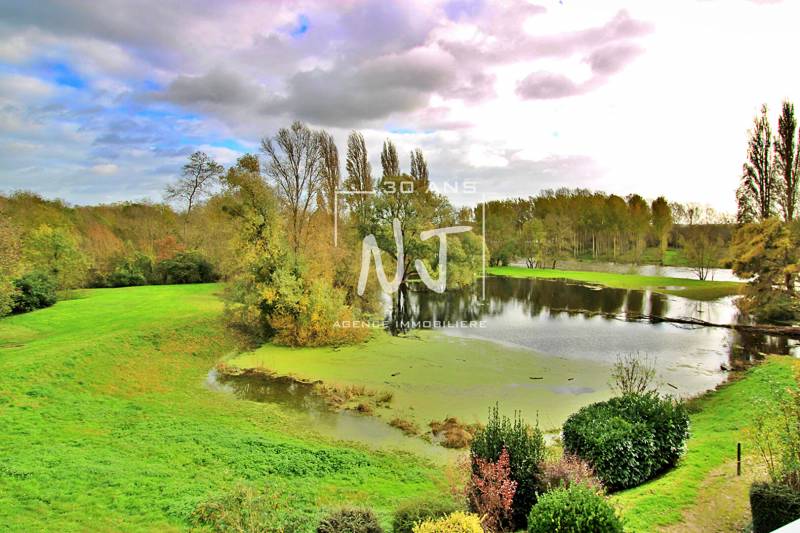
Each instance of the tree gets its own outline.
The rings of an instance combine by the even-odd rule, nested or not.
[[[313,200],[322,186],[322,162],[320,146],[320,136],[303,123],[296,120],[289,128],[280,128],[274,138],[266,138],[262,140],[261,149],[266,158],[265,165],[266,174],[274,184],[278,197],[288,211],[289,219],[289,239],[292,250],[297,254],[305,236],[305,232]]]
[[[320,132],[320,148],[322,183],[322,191],[323,205],[325,209],[333,218],[338,210],[338,205],[336,205],[336,192],[341,188],[341,176],[339,163],[338,150],[332,136],[326,131]]]
[[[352,131],[348,138],[346,162],[347,178],[344,183],[345,189],[358,193],[348,196],[348,204],[357,211],[359,218],[363,221],[366,216],[365,209],[369,202],[364,193],[373,191],[373,183],[370,165],[364,137],[360,132]]]
[[[429,182],[429,177],[427,163],[421,150],[416,148],[410,155],[411,163],[411,175],[415,183],[427,185]]]
[[[687,262],[700,280],[706,280],[711,271],[711,269],[717,267],[723,252],[723,244],[720,238],[712,233],[710,226],[705,225],[693,225],[688,228],[682,242]]]
[[[775,169],[781,180],[778,189],[777,201],[781,208],[784,220],[788,222],[794,219],[798,200],[798,165],[800,165],[800,147],[796,141],[797,121],[795,117],[793,104],[784,100],[782,107],[782,111],[778,121],[778,130],[775,142]]]
[[[775,176],[772,154],[772,135],[768,117],[768,110],[765,103],[761,109],[761,114],[755,118],[753,126],[749,133],[747,156],[747,161],[743,166],[743,174],[740,188],[737,193],[737,200],[740,204],[738,212],[743,217],[750,213],[754,214],[759,221],[768,219],[773,213],[776,189]],[[739,222],[747,222],[740,218]]]
[[[642,197],[637,194],[631,194],[628,199],[629,226],[633,234],[633,248],[636,254],[636,261],[638,262],[639,258],[644,250],[645,242],[645,238],[650,227],[650,208]]]
[[[732,248],[734,260],[733,271],[740,277],[751,278],[741,307],[760,318],[768,320],[787,320],[795,318],[799,311],[795,286],[796,275],[800,269],[800,254],[798,250],[800,242],[800,232],[796,223],[790,226],[774,218],[762,222],[743,225],[735,234]]]
[[[204,152],[196,151],[190,156],[189,161],[183,167],[181,178],[176,183],[166,186],[166,199],[171,200],[181,200],[186,202],[187,208],[187,218],[194,205],[208,195],[211,187],[222,174],[224,169]]]
[[[88,261],[78,248],[75,237],[61,228],[56,228],[46,225],[42,225],[29,235],[24,244],[24,260],[34,270],[50,275],[56,282],[60,290],[71,289],[80,286],[86,277]]]
[[[659,240],[662,263],[664,254],[667,248],[669,233],[673,225],[672,210],[665,198],[662,195],[652,202],[651,206],[653,231]]]
[[[9,313],[12,308],[15,290],[12,280],[19,273],[20,251],[20,244],[18,232],[9,219],[5,214],[0,213],[0,317]]]
[[[384,143],[381,155],[381,163],[384,178],[392,176],[397,176],[401,174],[398,155],[396,148],[392,141],[387,139]]]
[[[539,219],[534,218],[525,222],[522,227],[518,248],[520,252],[525,259],[527,266],[530,268],[540,267],[544,265],[547,248],[547,234],[543,222]]]

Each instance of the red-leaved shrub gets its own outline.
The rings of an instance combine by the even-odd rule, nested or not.
[[[496,463],[475,457],[475,468],[470,480],[467,492],[468,501],[471,509],[482,517],[482,524],[490,532],[500,532],[509,530],[511,523],[512,504],[518,483],[510,478],[510,462],[508,452],[504,447]]]

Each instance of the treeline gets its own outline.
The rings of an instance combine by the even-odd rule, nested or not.
[[[763,105],[749,132],[746,157],[740,182],[736,195],[738,228],[733,241],[734,271],[738,274],[751,279],[746,293],[739,306],[763,320],[776,321],[796,321],[800,316],[800,299],[797,292],[797,276],[800,271],[800,222],[799,217],[800,133],[793,103],[784,100],[777,122],[777,130],[773,133],[767,106]]]
[[[208,221],[208,230],[203,237],[188,235],[189,240],[197,237],[197,242],[190,245],[181,233],[181,215],[165,204],[134,202],[74,208],[59,200],[47,200],[29,192],[19,192],[0,198],[0,313],[27,311],[54,303],[56,292],[83,287],[115,287],[136,285],[205,282],[217,279],[218,273],[214,265],[223,258],[216,246],[206,246],[213,241],[215,225]]]
[[[728,220],[711,209],[691,204],[670,203],[662,196],[648,203],[641,195],[633,194],[624,197],[586,190],[561,188],[557,190],[546,190],[535,197],[493,201],[475,208],[476,223],[481,224],[485,212],[487,245],[492,252],[490,261],[496,265],[506,264],[513,260],[522,259],[531,267],[556,267],[558,261],[566,259],[583,259],[640,262],[648,247],[658,248],[656,261],[662,261],[668,246],[683,247],[688,241],[696,238],[694,231],[688,231],[676,225],[696,226],[702,223],[714,234],[714,241],[729,236],[729,232],[713,230],[715,226],[723,227]]]

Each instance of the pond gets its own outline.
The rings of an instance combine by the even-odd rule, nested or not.
[[[390,408],[376,411],[375,418],[350,412],[332,412],[307,386],[286,380],[257,377],[221,378],[210,373],[209,383],[249,400],[277,403],[296,412],[308,427],[335,438],[359,441],[372,446],[404,449],[441,457],[443,452],[417,438],[409,438],[385,423],[395,417],[411,420],[424,429],[430,421],[454,415],[467,422],[484,420],[488,407],[498,401],[506,414],[521,409],[529,419],[537,419],[543,429],[555,431],[569,414],[589,403],[610,397],[609,372],[618,354],[639,353],[655,360],[661,391],[686,398],[717,386],[727,378],[727,368],[746,366],[767,353],[798,354],[797,342],[757,335],[744,336],[726,328],[691,328],[634,320],[633,316],[694,317],[717,323],[729,323],[741,320],[732,298],[703,302],[646,291],[603,288],[561,280],[490,277],[486,281],[486,299],[482,301],[480,287],[438,294],[411,289],[408,308],[412,320],[435,331],[418,331],[402,338],[381,334],[379,340],[360,345],[296,350],[268,345],[233,359],[232,364],[241,368],[268,368],[279,374],[338,384],[354,384],[394,394]]]
[[[411,316],[422,322],[443,322],[446,334],[478,338],[525,347],[540,353],[571,359],[582,359],[607,362],[618,354],[637,353],[654,358],[664,380],[695,392],[712,387],[725,378],[722,367],[737,367],[757,360],[765,353],[799,355],[798,343],[785,338],[740,333],[724,328],[679,326],[675,324],[644,322],[637,318],[643,315],[670,318],[696,318],[715,323],[728,324],[743,321],[732,297],[709,301],[700,301],[648,291],[606,288],[562,280],[489,277],[486,281],[486,299],[482,301],[479,287],[439,294],[426,291],[410,292]],[[459,320],[482,321],[482,328],[446,327]]]

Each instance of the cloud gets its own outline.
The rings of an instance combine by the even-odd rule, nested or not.
[[[553,99],[579,95],[589,87],[585,84],[577,84],[569,78],[563,75],[545,72],[535,72],[530,74],[519,83],[517,87],[517,94],[524,98],[531,99]]]
[[[598,49],[592,52],[586,60],[593,72],[599,75],[607,76],[618,72],[636,57],[643,52],[642,48],[634,44],[626,43],[616,43]]]
[[[94,174],[104,176],[114,175],[118,172],[119,168],[116,164],[112,164],[100,164],[92,166],[89,170]]]

